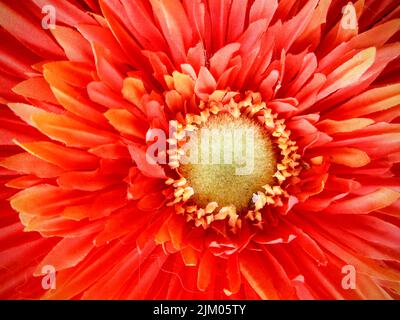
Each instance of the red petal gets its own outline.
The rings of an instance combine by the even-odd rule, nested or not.
[[[353,148],[336,148],[328,151],[329,157],[331,162],[334,163],[343,165],[348,166],[354,168],[362,167],[370,163],[370,159],[367,153],[361,150]]]
[[[67,27],[57,26],[55,29],[51,30],[52,33],[58,42],[63,48],[68,59],[72,61],[82,62],[88,64],[93,64],[93,56],[92,51],[89,44],[78,31]]]
[[[64,171],[61,168],[50,163],[44,161],[28,153],[20,153],[10,157],[0,160],[0,166],[4,167],[10,170],[16,171],[16,173],[32,174],[40,178],[47,178],[56,177]]]
[[[210,94],[214,92],[216,88],[216,82],[214,78],[210,72],[206,67],[201,67],[200,70],[195,86],[195,92],[198,97],[203,100],[207,101]]]
[[[27,98],[37,99],[37,100],[49,102],[54,104],[58,104],[58,103],[50,89],[48,83],[41,77],[37,77],[35,78],[31,78],[20,83],[12,89],[14,92]]]
[[[117,129],[120,133],[143,139],[144,140],[146,136],[147,129],[144,123],[135,117],[129,111],[120,109],[109,109],[104,115],[109,121],[111,125]]]
[[[40,21],[35,22],[15,11],[4,3],[0,3],[0,25],[19,40],[25,45],[36,53],[44,58],[48,58],[51,57],[57,59],[62,59],[64,55],[61,49],[57,45],[46,33],[41,27]]]
[[[141,171],[143,174],[149,177],[158,178],[165,178],[165,174],[164,170],[160,165],[156,164],[151,164],[146,158],[146,152],[140,147],[136,145],[129,145],[128,148],[131,155],[137,166]]]
[[[390,205],[400,198],[400,193],[394,191],[386,188],[382,188],[369,194],[352,198],[348,200],[339,201],[330,205],[324,212],[334,214],[366,214],[376,210],[378,210]]]
[[[214,268],[215,266],[215,259],[216,259],[210,250],[206,250],[201,259],[199,264],[198,271],[197,282],[197,286],[200,291],[205,291],[209,286],[215,270]]]
[[[44,141],[42,142],[22,143],[18,143],[19,146],[33,155],[45,161],[46,161],[66,170],[87,170],[96,168],[98,164],[98,159],[84,151],[64,147],[51,142]]]
[[[154,14],[159,22],[165,38],[170,48],[175,61],[178,65],[185,62],[186,52],[192,40],[190,25],[184,9],[181,2],[172,0],[150,0]]]
[[[75,238],[65,238],[60,241],[49,253],[42,261],[38,266],[35,272],[36,275],[42,275],[42,267],[48,265],[53,266],[57,271],[70,268],[75,266],[86,257],[93,248],[93,234],[87,236]]]
[[[63,142],[67,145],[73,147],[90,148],[109,143],[115,142],[116,138],[108,132],[96,129],[81,122],[64,115],[57,115],[49,113],[41,113],[39,114],[35,114],[31,117],[34,124],[41,132],[56,140]]]

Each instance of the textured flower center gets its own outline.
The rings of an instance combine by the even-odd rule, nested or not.
[[[210,117],[206,123],[196,130],[188,143],[192,157],[188,162],[180,167],[180,171],[194,191],[193,200],[200,206],[205,207],[208,203],[216,201],[220,206],[234,206],[238,213],[249,207],[253,201],[255,192],[262,190],[262,186],[273,183],[276,167],[276,157],[273,146],[268,134],[260,124],[245,116],[235,118],[229,114],[221,113]]]
[[[209,101],[200,103],[200,114],[186,114],[185,118],[169,122],[175,131],[169,142],[171,148],[169,152],[169,166],[176,171],[176,177],[167,179],[165,184],[173,186],[174,194],[167,206],[174,206],[176,213],[186,215],[187,222],[193,220],[196,226],[207,228],[215,221],[226,220],[230,228],[235,233],[241,226],[243,221],[248,221],[257,226],[263,221],[264,207],[269,206],[279,207],[284,205],[283,199],[289,196],[285,188],[290,178],[298,175],[300,171],[299,164],[300,156],[297,151],[296,143],[290,139],[290,131],[286,129],[284,121],[271,111],[258,93],[248,92],[243,96],[235,93],[229,95],[225,92],[216,92]]]

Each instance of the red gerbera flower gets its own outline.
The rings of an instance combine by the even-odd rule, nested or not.
[[[92,299],[393,299],[400,295],[400,179],[400,77],[400,8],[394,0],[360,0],[353,3],[342,0],[52,0],[52,6],[41,0],[0,1],[1,48],[0,53],[1,180],[0,225],[0,298]],[[186,148],[190,145],[209,156],[201,131],[206,130],[252,130],[254,147],[253,168],[249,174],[234,174],[237,163],[183,163]],[[239,136],[227,148],[230,153],[234,143],[243,151],[247,143]],[[47,283],[48,270],[57,272]],[[161,149],[164,135],[167,148]]]

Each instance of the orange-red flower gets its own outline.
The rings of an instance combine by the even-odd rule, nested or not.
[[[13,299],[394,299],[400,296],[400,77],[400,6],[394,0],[361,0],[352,2],[337,0],[55,0],[51,1],[33,0],[19,1],[1,0],[0,7],[1,42],[0,57],[0,167],[1,187],[0,198],[0,298]],[[186,133],[212,128],[256,128],[254,170],[251,176],[233,176],[230,167],[185,164],[180,161],[186,144],[198,140],[185,138]],[[154,129],[166,133],[169,150],[159,151],[166,163],[148,161],[147,152],[155,142]],[[56,271],[53,288],[42,285],[49,266]]]

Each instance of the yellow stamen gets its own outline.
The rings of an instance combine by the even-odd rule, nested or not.
[[[283,206],[282,198],[290,196],[284,188],[284,182],[288,179],[295,181],[302,168],[299,161],[301,157],[297,152],[298,147],[290,138],[290,133],[282,119],[277,119],[277,115],[272,113],[263,101],[260,94],[248,92],[244,100],[238,102],[233,98],[226,99],[227,92],[219,91],[211,95],[208,103],[201,101],[199,105],[201,115],[186,114],[184,120],[170,122],[176,130],[174,138],[168,141],[177,149],[170,153],[169,164],[180,175],[178,179],[168,179],[165,183],[174,187],[174,198],[168,205],[174,205],[178,214],[185,213],[187,222],[193,220],[195,225],[207,228],[213,221],[226,220],[232,232],[236,232],[241,227],[243,218],[252,221],[253,225],[262,229],[264,223],[262,209],[266,206]],[[238,168],[244,164],[236,162],[235,153],[245,156],[250,149],[246,147],[253,147],[251,170],[244,174],[238,174]],[[230,138],[225,138],[224,133],[236,131],[253,132],[252,140],[236,136],[231,143]],[[182,162],[189,149],[199,156],[195,162]],[[220,149],[215,153],[213,137],[217,139]],[[205,129],[211,136],[201,136]],[[230,155],[231,162],[225,160],[226,154]],[[311,159],[318,163],[321,159]],[[266,215],[267,221],[272,218]],[[204,162],[203,157],[208,158]]]

